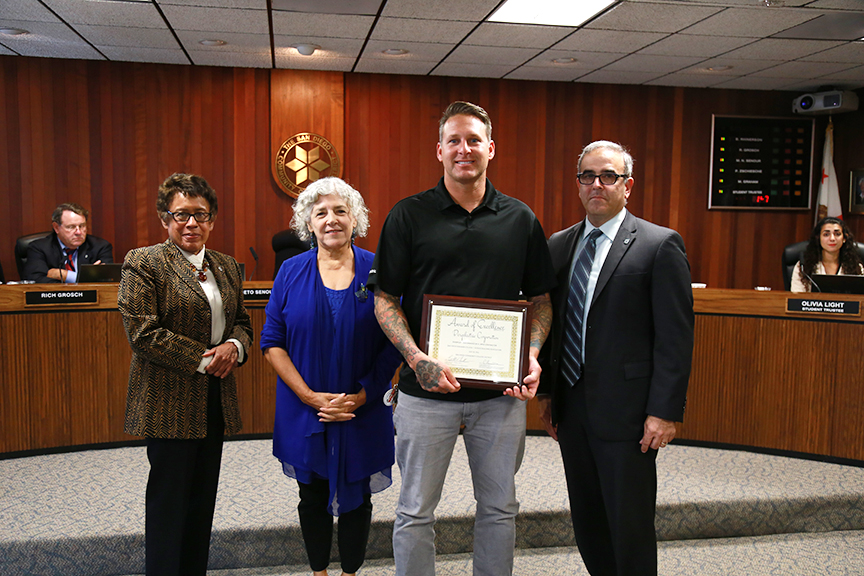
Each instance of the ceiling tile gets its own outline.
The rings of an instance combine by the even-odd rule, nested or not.
[[[659,74],[652,72],[625,72],[602,69],[590,73],[577,79],[579,83],[597,83],[620,84],[640,84],[657,78]]]
[[[741,76],[745,75],[779,65],[782,61],[758,60],[744,60],[728,58],[724,55],[716,58],[703,61],[692,67],[682,70],[681,72],[690,74],[695,73],[708,73],[726,76]],[[731,66],[730,70],[722,70],[706,71],[708,67],[720,68],[726,66]]]
[[[103,59],[99,52],[90,46],[65,24],[48,22],[34,22],[4,21],[4,24],[15,28],[24,28],[29,30],[28,34],[13,36],[3,36],[2,43],[8,48],[24,56],[87,59]]]
[[[571,81],[583,74],[586,71],[575,68],[571,65],[560,65],[556,68],[548,67],[529,66],[525,65],[518,68],[505,76],[506,79],[519,80],[558,81]]]
[[[835,63],[805,62],[799,61],[797,62],[788,62],[754,73],[754,75],[765,77],[782,77],[794,79],[812,79],[844,70],[853,67],[847,63]]]
[[[160,63],[175,64],[190,64],[189,60],[180,48],[171,49],[144,47],[116,46],[100,46],[99,48],[109,60],[116,61]]]
[[[194,30],[217,33],[222,32],[269,34],[269,28],[266,10],[239,9],[167,5],[162,8],[165,15],[172,28],[176,30]]]
[[[314,14],[299,13],[273,12],[273,30],[276,35],[314,36],[365,39],[374,21],[374,17],[361,16]],[[266,31],[266,12],[264,22]]]
[[[819,80],[851,80],[864,82],[864,66],[858,66],[856,67],[850,68],[841,71],[828,74],[819,78]]]
[[[852,41],[864,37],[864,12],[826,12],[820,16],[793,28],[788,29],[776,34],[777,37],[788,38],[832,40],[843,40]]]
[[[801,60],[806,61],[831,62],[859,63],[864,62],[864,42],[850,42],[840,46],[802,58]]]
[[[727,80],[727,77],[721,77],[704,74],[696,74],[674,73],[644,83],[648,85],[691,87],[710,87]]]
[[[717,36],[699,36],[687,34],[673,34],[640,50],[639,53],[644,54],[676,56],[690,56],[713,57],[752,42],[753,39]]]
[[[56,16],[41,4],[33,0],[3,0],[0,4],[0,23],[4,20],[32,21],[59,22]]]
[[[315,70],[336,71],[342,71],[346,72],[351,70],[355,62],[356,58],[338,57],[329,57],[325,55],[321,55],[317,52],[314,56],[307,57],[299,55],[294,50],[290,51],[283,49],[277,49],[276,56],[276,68]]]
[[[778,88],[808,84],[861,85],[860,69],[864,63],[864,42],[842,42],[834,38],[813,41],[777,37],[803,23],[864,15],[864,0],[783,0],[783,7],[763,7],[760,0],[623,0],[582,29],[481,22],[502,0],[271,0],[278,66],[304,69],[351,70],[379,73],[451,75],[561,81],[618,82],[703,86],[715,81],[723,85],[749,73],[754,77],[739,84],[769,84]],[[11,37],[0,39],[0,52],[52,57],[99,58],[133,61],[180,62],[177,41],[157,9],[157,4],[197,65],[269,67],[271,62],[266,0],[0,0],[0,24],[33,31],[23,39]],[[290,45],[304,42],[323,46],[314,57],[301,57]],[[205,37],[226,40],[226,47],[204,47],[197,42]],[[392,57],[380,53],[387,48],[407,48],[407,55]],[[709,73],[705,66],[734,66],[728,71]],[[577,58],[572,64],[552,64],[553,58]],[[357,57],[367,38],[368,42],[362,58]]]
[[[189,50],[190,57],[196,65],[230,67],[269,68],[272,66],[270,51],[257,53],[251,52],[214,52],[194,50]]]
[[[299,36],[275,36],[274,41],[277,50],[300,58],[305,62],[314,61],[318,58],[330,59],[337,58],[347,58],[353,61],[357,58],[363,45],[363,41],[358,39],[332,38],[314,38]],[[322,47],[311,56],[302,56],[297,53],[293,46],[302,43],[314,43]]]
[[[408,74],[409,75],[427,75],[437,63],[417,60],[384,60],[374,59],[363,57],[358,63],[354,71],[360,73]]]
[[[141,47],[142,49],[153,48],[175,50],[179,48],[177,41],[168,29],[97,26],[83,25],[79,24],[75,26],[76,31],[94,45],[105,46]],[[147,61],[140,59],[135,59],[135,61]]]
[[[556,43],[569,34],[576,30],[576,28],[545,26],[535,26],[498,23],[483,23],[469,36],[464,40],[464,44],[470,45],[536,48],[544,49]]]
[[[589,70],[597,69],[610,63],[622,57],[622,54],[617,54],[601,52],[588,52],[572,51],[548,50],[543,52],[524,65],[533,67],[570,68],[581,70],[582,75]],[[575,58],[577,62],[562,64],[552,62],[557,58]]]
[[[197,6],[223,8],[244,8],[266,10],[267,4],[267,0],[155,0],[161,5]]]
[[[41,0],[67,22],[79,24],[95,24],[117,26],[160,28],[164,27],[164,22],[155,6],[148,2],[95,2],[88,0]]]
[[[721,7],[735,7],[739,6],[748,7],[752,7],[762,4],[765,0],[665,0],[666,3],[675,4],[682,4],[686,3],[691,5],[696,4],[711,5]],[[813,2],[815,0],[782,0],[784,6],[789,7],[804,6]],[[638,3],[647,2],[656,2],[659,0],[625,0],[625,1]]]
[[[719,12],[723,8],[715,7],[676,5],[660,3],[637,3],[623,2],[589,23],[586,27],[592,29],[599,29],[671,33],[679,31]]]
[[[843,42],[836,42],[813,40],[802,40],[767,38],[752,43],[742,48],[735,50],[724,55],[732,58],[743,59],[773,59],[794,60],[841,45]]]
[[[385,60],[396,61],[394,60],[408,61],[439,62],[449,53],[453,46],[447,44],[404,42],[370,40],[365,47],[363,54],[363,59]],[[398,48],[409,50],[408,54],[398,55],[388,55],[383,53],[383,49]]]
[[[818,9],[842,9],[854,11],[862,11],[861,0],[817,0],[807,5],[808,7]]]
[[[204,53],[235,52],[256,52],[265,51],[269,54],[271,49],[269,35],[261,34],[243,34],[222,32],[212,33],[200,31],[178,30],[177,34],[187,51],[195,50]],[[204,46],[199,42],[206,39],[217,39],[225,41],[227,45],[217,46]]]
[[[381,40],[401,40],[423,42],[458,43],[471,31],[475,24],[471,22],[461,22],[441,20],[427,20],[411,18],[389,18],[383,17],[378,20],[370,38]]]
[[[482,20],[496,8],[501,0],[473,0],[469,1],[461,0],[387,0],[381,16],[394,17],[416,18],[445,20],[457,20],[478,22]]]
[[[715,88],[734,89],[757,90],[777,90],[789,85],[793,80],[786,78],[774,78],[750,76],[743,76],[745,77],[734,78],[718,84],[714,86]],[[791,112],[791,99],[790,101],[790,114]]]
[[[537,49],[472,46],[460,45],[447,57],[446,63],[459,63],[483,65],[508,65],[512,68],[522,64],[534,57],[541,51]]]
[[[762,38],[787,29],[819,16],[820,12],[793,8],[763,8],[750,9],[740,8],[729,8],[694,25],[685,29],[687,34],[702,34],[710,36],[734,36],[739,37]]]
[[[566,50],[586,50],[596,52],[606,52],[623,53],[634,52],[643,48],[666,37],[665,33],[638,32],[580,29],[554,46],[555,49]]]
[[[701,57],[656,56],[640,54],[632,54],[616,61],[606,66],[606,70],[643,72],[653,72],[666,74],[680,70],[691,66],[703,60]]]
[[[332,14],[376,15],[381,4],[381,0],[352,0],[347,2],[344,0],[272,0],[272,6],[274,10]]]
[[[479,63],[475,64],[451,62],[445,62],[433,70],[431,74],[435,76],[450,76],[465,77],[488,78],[501,78],[512,70],[514,66],[495,64],[483,64]]]

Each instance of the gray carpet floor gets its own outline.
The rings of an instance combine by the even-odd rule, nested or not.
[[[864,531],[846,531],[840,532],[701,540],[660,542],[658,546],[658,573],[663,576],[769,576],[851,576],[864,574]],[[514,565],[514,575],[519,576],[541,576],[565,574],[588,576],[576,547],[549,548],[517,550]],[[306,565],[209,571],[207,576],[309,576],[311,573]],[[439,556],[436,563],[436,576],[472,576],[471,554]],[[368,561],[358,573],[364,576],[396,576],[392,558]],[[339,570],[331,570],[330,575],[339,576]]]
[[[742,452],[671,445],[658,455],[658,529],[661,574],[864,574],[864,469]],[[85,575],[134,574],[143,572],[144,491],[148,467],[144,449],[136,447],[0,460],[0,575],[38,574]],[[235,576],[307,574],[297,520],[296,484],[282,475],[278,462],[270,455],[270,440],[226,442],[210,560],[215,574]],[[557,444],[545,437],[528,437],[525,461],[517,477],[521,507],[518,525],[516,574],[585,573],[572,539],[567,510],[567,494]],[[463,443],[458,442],[438,512],[439,574],[470,574],[471,524],[474,506]],[[369,558],[363,574],[393,574],[389,537],[400,477],[394,466],[394,487],[374,496],[373,530]]]

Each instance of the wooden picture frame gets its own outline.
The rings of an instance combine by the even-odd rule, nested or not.
[[[850,184],[849,207],[849,213],[864,214],[864,168],[861,169],[857,169],[850,172]]]

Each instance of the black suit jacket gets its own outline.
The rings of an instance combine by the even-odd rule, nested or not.
[[[682,421],[692,360],[694,316],[690,272],[682,238],[678,233],[637,218],[628,212],[614,240],[601,270],[587,319],[585,346],[585,364],[580,385],[584,385],[589,427],[601,439],[612,441],[637,440],[642,437],[645,418],[649,415],[675,421]],[[541,355],[542,372],[540,392],[552,394],[553,423],[560,420],[562,391],[569,385],[559,374],[560,357],[571,263],[576,245],[584,230],[584,221],[551,236],[549,246],[559,284],[551,295],[554,313],[552,330]]]
[[[49,278],[47,274],[50,269],[62,267],[65,261],[65,256],[60,246],[56,233],[52,232],[47,237],[34,241],[28,246],[27,259],[25,266],[23,280],[30,280],[40,283],[57,283],[60,281]],[[78,265],[94,263],[101,260],[102,263],[113,263],[112,245],[105,240],[88,234],[84,242],[78,249]]]

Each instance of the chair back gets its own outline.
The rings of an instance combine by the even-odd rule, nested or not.
[[[273,236],[271,244],[275,254],[275,265],[273,279],[275,279],[282,264],[285,260],[306,251],[310,248],[310,244],[300,239],[292,229],[288,229],[277,233]]]
[[[27,259],[28,246],[34,241],[45,237],[51,234],[50,230],[49,232],[41,232],[25,235],[17,238],[14,251],[16,264],[20,280],[24,278],[24,270]]]

